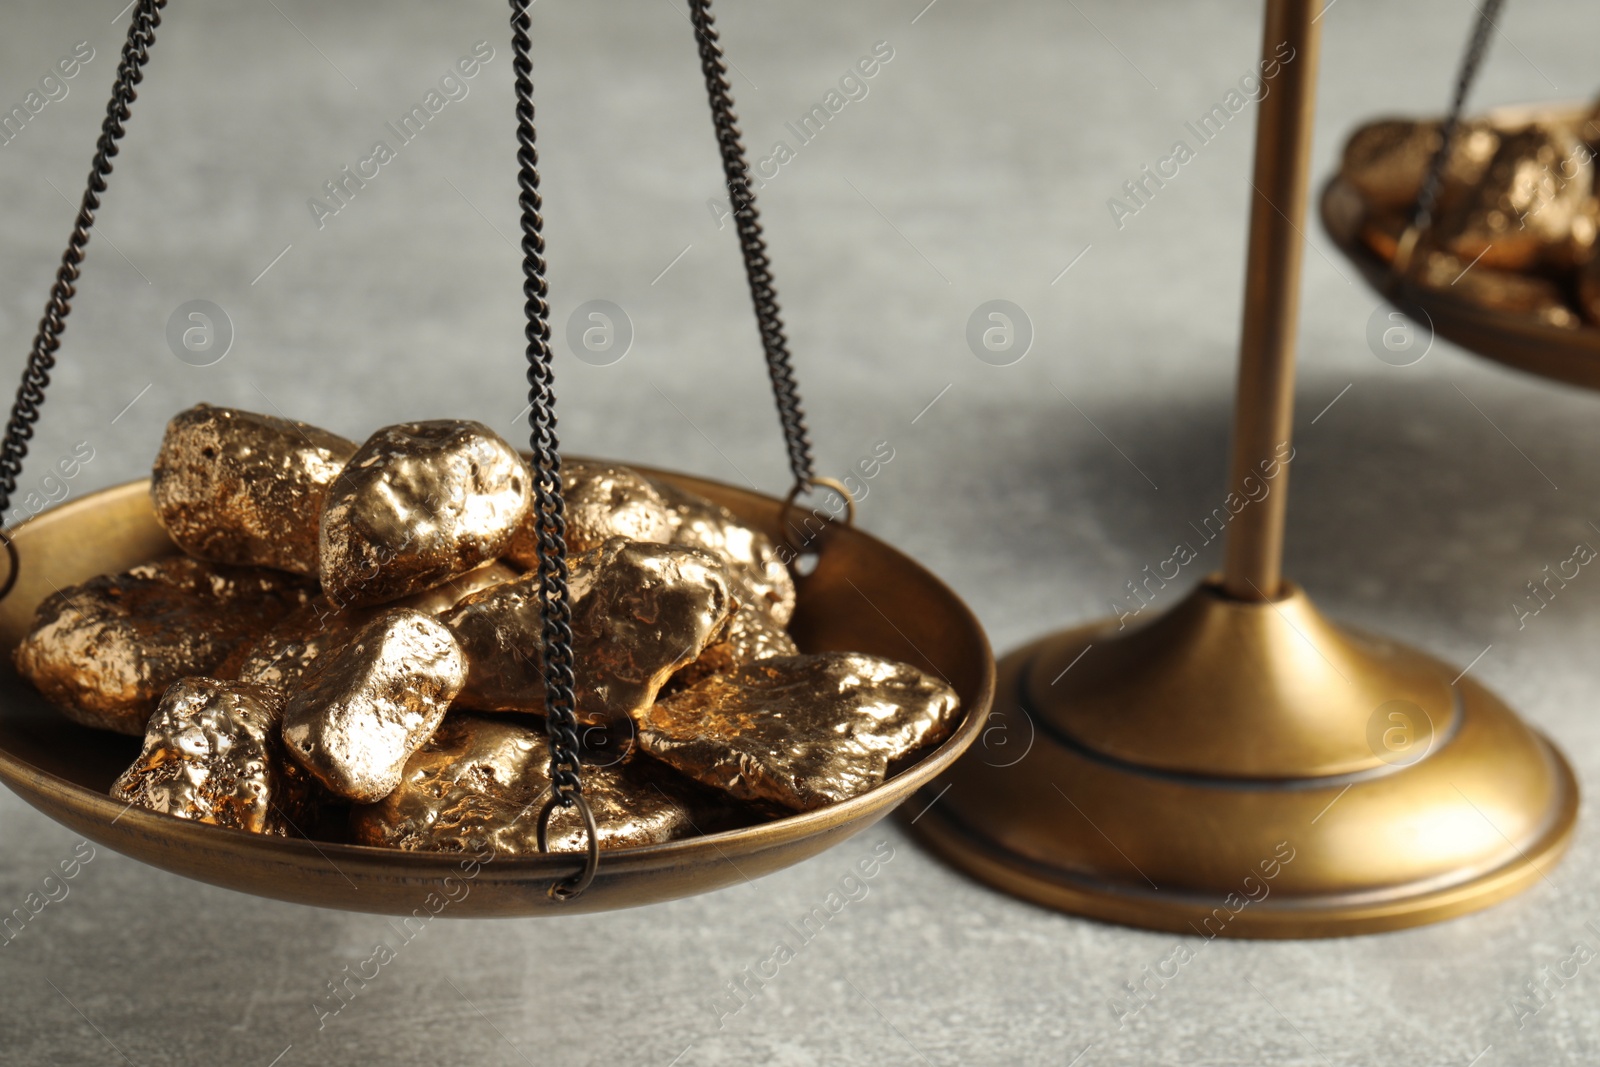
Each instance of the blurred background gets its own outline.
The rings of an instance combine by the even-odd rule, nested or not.
[[[1261,6],[1244,0],[724,3],[716,8],[759,196],[821,472],[839,475],[887,441],[892,453],[861,503],[860,523],[930,566],[974,606],[1000,652],[1044,630],[1099,616],[1221,500],[1239,322],[1254,106],[1247,106],[1141,205],[1124,190],[1258,66]],[[390,932],[387,920],[256,900],[181,880],[101,850],[59,901],[0,949],[0,1063],[627,1063],[1536,1064],[1593,1062],[1600,1030],[1590,976],[1546,980],[1600,916],[1588,802],[1573,854],[1536,889],[1483,915],[1401,934],[1313,943],[1210,944],[1133,1019],[1111,1009],[1179,940],[1062,917],[990,893],[939,866],[891,824],[765,881],[642,911],[562,920],[433,924],[332,1018],[313,1007]],[[94,457],[64,489],[71,497],[146,474],[167,417],[199,400],[277,413],[355,437],[406,418],[474,417],[520,443],[525,399],[509,36],[505,4],[223,0],[168,9],[113,174],[18,502],[62,494],[42,473],[87,442]],[[1378,301],[1309,220],[1288,572],[1330,613],[1472,668],[1595,778],[1600,578],[1574,580],[1538,617],[1518,619],[1525,583],[1600,537],[1600,399],[1475,360],[1441,341],[1413,367],[1382,363],[1365,340]],[[533,7],[536,89],[562,442],[567,451],[670,466],[781,494],[787,478],[686,12],[676,0],[542,0]],[[87,173],[128,17],[119,0],[11,0],[0,11],[0,112],[44,98],[0,143],[0,333],[7,376],[19,373]],[[1326,9],[1316,161],[1326,177],[1349,130],[1377,114],[1441,112],[1475,8],[1471,0],[1336,0]],[[1594,95],[1596,12],[1577,0],[1509,3],[1471,106]],[[895,856],[862,897],[734,1016],[720,1010],[732,982],[881,841]],[[0,913],[19,903],[74,846],[74,835],[0,794]],[[998,352],[968,340],[989,301],[1009,301],[1014,334]],[[1515,1008],[1531,980],[1554,993],[1531,1019]]]

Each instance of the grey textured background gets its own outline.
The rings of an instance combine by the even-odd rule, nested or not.
[[[1042,630],[1090,618],[1220,497],[1238,323],[1252,117],[1236,120],[1120,231],[1105,202],[1255,64],[1260,5],[1239,0],[1141,2],[727,3],[722,20],[745,130],[761,153],[880,39],[895,57],[765,191],[762,201],[823,469],[838,472],[886,438],[896,455],[872,486],[861,521],[943,575],[976,608],[1001,651]],[[103,850],[0,956],[0,1062],[8,1064],[618,1063],[1069,1063],[1138,1064],[1592,1064],[1600,1050],[1596,978],[1586,969],[1521,1030],[1507,1001],[1565,956],[1599,912],[1595,823],[1588,803],[1573,854],[1526,896],[1481,915],[1407,933],[1323,942],[1213,944],[1122,1031],[1106,1002],[1176,941],[1045,912],[981,890],[933,861],[890,825],[762,882],[646,910],[568,920],[435,923],[320,1032],[312,1000],[392,933],[385,920],[261,901],[177,879]],[[73,494],[141,475],[170,413],[198,400],[280,410],[353,436],[404,417],[473,416],[512,434],[522,399],[509,73],[503,5],[226,0],[169,12],[111,189],[24,490],[79,440],[96,449]],[[1381,364],[1363,340],[1374,301],[1310,224],[1289,569],[1330,612],[1464,663],[1486,650],[1475,671],[1563,745],[1587,782],[1600,770],[1593,703],[1600,578],[1581,577],[1520,631],[1511,606],[1526,581],[1599,535],[1596,399],[1477,362],[1442,343],[1414,368]],[[720,181],[686,16],[673,0],[536,5],[538,89],[556,331],[581,301],[604,297],[626,308],[638,336],[625,360],[601,369],[561,355],[563,441],[574,451],[647,460],[781,491],[784,469],[733,241],[706,208]],[[8,107],[79,40],[97,57],[0,155],[0,343],[18,368],[70,221],[79,191],[123,31],[118,0],[11,0],[0,12],[0,100]],[[1468,0],[1340,0],[1327,12],[1317,170],[1325,175],[1347,130],[1375,110],[1440,108],[1473,9]],[[1592,93],[1596,12],[1578,0],[1511,3],[1477,103]],[[456,101],[319,232],[305,203],[480,39],[496,54]],[[719,1027],[717,997],[879,840],[896,850],[880,877],[751,1006]],[[0,794],[0,912],[16,907],[73,848],[74,836]],[[162,339],[172,309],[197,297],[225,307],[238,335],[227,358],[205,369],[180,363]],[[1022,305],[1037,334],[1027,358],[1003,369],[979,362],[963,341],[968,314],[993,297]]]

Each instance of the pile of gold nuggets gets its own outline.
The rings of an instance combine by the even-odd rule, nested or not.
[[[537,556],[528,465],[506,441],[478,422],[439,419],[384,427],[360,445],[308,424],[202,404],[171,420],[152,471],[154,513],[182,553],[59,591],[42,602],[14,658],[20,673],[74,722],[143,737],[142,752],[110,789],[118,801],[238,830],[415,850],[537,853],[537,819],[549,796]],[[581,775],[603,849],[645,845],[741,826],[842,801],[880,785],[898,760],[951,734],[959,703],[950,686],[906,665],[859,653],[801,654],[785,629],[795,608],[795,582],[773,542],[719,505],[623,467],[569,461],[563,465],[578,717],[591,748]],[[567,852],[588,847],[579,812],[558,808],[550,820],[550,848]]]
[[[1432,228],[1415,249],[1406,268],[1407,278],[1427,290],[1451,294],[1492,311],[1528,316],[1549,325],[1568,328],[1600,325],[1600,257],[1595,254],[1600,205],[1596,197],[1596,157],[1600,152],[1600,106],[1582,113],[1515,124],[1468,118],[1458,128],[1444,170]],[[1340,200],[1331,205],[1334,228],[1345,228],[1386,262],[1394,263],[1429,166],[1441,143],[1441,123],[1387,118],[1358,129],[1346,143],[1340,173]]]

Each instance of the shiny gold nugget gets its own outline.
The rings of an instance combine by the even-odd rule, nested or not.
[[[835,652],[762,660],[662,700],[638,718],[639,749],[706,785],[720,789],[740,800],[773,803],[792,810],[807,811],[865,793],[883,782],[890,762],[922,746],[939,742],[952,731],[959,700],[950,686],[909,666],[865,654]]]
[[[706,553],[674,545],[649,544],[614,538],[600,548],[573,559],[571,583],[577,715],[587,725],[625,726],[633,714],[649,707],[671,674],[696,660],[725,623],[734,605],[726,566]],[[543,635],[536,573],[465,598],[444,618],[465,651],[468,671],[459,706],[480,710],[543,712],[544,684],[539,653]]]
[[[119,574],[101,576],[51,595],[38,606],[30,630],[15,651],[16,669],[69,718],[85,725],[140,736],[166,688],[183,677],[215,673],[225,660],[249,646],[283,616],[306,603],[311,589],[301,580],[276,571],[226,567],[175,556]]]
[[[114,799],[173,816],[256,833],[287,834],[300,793],[285,775],[280,731],[282,710],[282,695],[271,688],[199,677],[183,679],[169,688],[148,724],[141,753],[132,766],[117,779],[110,791]]]
[[[1433,121],[1423,122],[1388,118],[1359,128],[1346,142],[1339,176],[1356,189],[1371,209],[1407,210],[1415,204],[1441,139],[1441,124]],[[1485,122],[1463,121],[1456,133],[1441,192],[1445,204],[1456,201],[1481,178],[1498,146],[1498,135]]]
[[[504,440],[479,423],[452,419],[399,424],[379,430],[361,446],[328,496],[320,528],[320,575],[324,591],[334,603],[348,607],[383,603],[445,583],[501,555],[529,509],[530,476],[521,458]]]
[[[1522,130],[1501,135],[1500,144],[1483,177],[1456,209],[1441,212],[1435,236],[1441,248],[1466,261],[1493,268],[1519,271],[1544,263],[1568,266],[1585,258],[1596,240],[1592,198],[1594,172],[1587,150],[1567,128],[1533,123]]]
[[[642,542],[669,542],[676,519],[652,482],[626,467],[563,459],[562,474],[567,549],[574,554],[590,551],[614,536]],[[519,527],[504,555],[521,566],[532,569],[538,565],[538,542],[532,511]]]
[[[774,542],[766,535],[746,525],[728,509],[664,482],[656,482],[657,487],[674,513],[676,524],[672,539],[673,543],[707,551],[726,563],[741,591],[736,594],[742,603],[765,610],[780,625],[786,625],[792,617],[795,603],[794,581]]]
[[[288,695],[298,690],[319,662],[342,647],[387,607],[406,607],[430,615],[441,616],[467,595],[518,578],[518,571],[496,561],[440,586],[402,599],[389,606],[340,610],[324,596],[317,595],[304,607],[287,616],[250,648],[236,674],[241,681],[278,686]]]
[[[1547,324],[1567,328],[1575,328],[1580,325],[1579,317],[1566,304],[1559,288],[1552,282],[1542,277],[1478,266],[1471,267],[1456,257],[1444,253],[1430,252],[1413,261],[1412,275],[1424,287],[1467,301],[1487,310],[1532,317]]]
[[[362,629],[349,644],[333,653],[288,699],[282,734],[292,757],[326,788],[341,797],[365,803],[380,800],[397,786],[406,760],[432,735],[461,686],[466,669],[460,650],[448,629],[432,617],[410,609],[387,610]]]
[[[356,448],[355,443],[310,425],[246,411],[200,404],[170,420],[152,472],[151,494],[158,521],[185,552],[197,558],[223,563],[272,567],[304,575],[318,572],[318,529],[325,496]]]
[[[730,618],[723,634],[706,647],[699,658],[673,676],[670,688],[675,691],[692,686],[713,675],[730,673],[738,668],[761,659],[797,655],[799,649],[789,634],[759,607],[741,606]]]
[[[407,762],[400,786],[380,803],[355,808],[350,821],[355,843],[411,850],[480,852],[488,848],[501,855],[537,855],[537,820],[550,797],[548,773],[549,749],[545,734],[518,725],[452,713],[429,742]],[[596,819],[599,847],[612,849],[648,845],[727,828],[739,812],[723,799],[648,760],[636,758],[617,765],[585,765],[582,770],[583,792]],[[578,852],[588,847],[582,817],[575,808],[553,811],[549,826],[549,848],[556,852]]]

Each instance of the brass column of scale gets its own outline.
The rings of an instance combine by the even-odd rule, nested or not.
[[[1294,349],[1305,225],[1321,0],[1267,0],[1263,54],[1271,59],[1285,41],[1295,53],[1267,83],[1258,119],[1242,341],[1229,488],[1247,502],[1228,525],[1225,572],[1204,582],[1166,614],[1138,627],[1103,621],[1039,639],[1003,660],[990,737],[1007,743],[975,746],[926,796],[940,798],[913,826],[947,859],[985,882],[1039,903],[1105,920],[1206,936],[1305,937],[1379,931],[1436,921],[1487,906],[1533,884],[1556,862],[1571,836],[1578,806],[1577,782],[1561,754],[1470,675],[1416,650],[1330,623],[1280,571],[1291,436]]]

